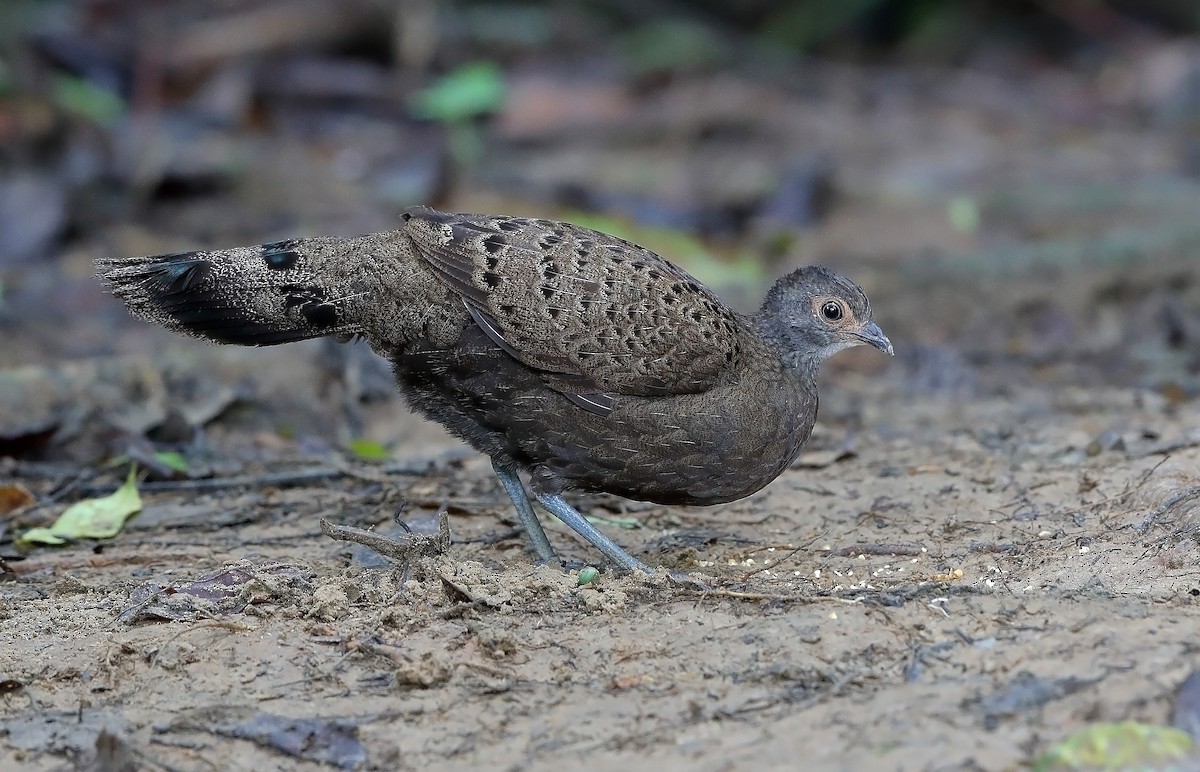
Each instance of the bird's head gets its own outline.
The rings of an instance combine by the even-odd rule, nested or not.
[[[757,318],[761,332],[780,347],[782,361],[790,367],[802,367],[816,371],[823,360],[844,349],[863,344],[870,345],[888,354],[893,354],[892,344],[872,318],[870,303],[862,289],[852,281],[824,267],[812,266],[798,269],[778,280],[767,293]]]

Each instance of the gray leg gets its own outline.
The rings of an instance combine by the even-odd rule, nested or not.
[[[649,567],[629,554],[589,522],[559,495],[550,495],[538,493],[535,489],[534,495],[545,508],[565,523],[584,539],[595,547],[611,560],[627,570],[636,570],[648,573],[653,573]]]
[[[526,532],[540,560],[547,562],[557,562],[558,558],[543,528],[534,511],[525,489],[516,473],[501,468],[493,462],[493,468],[502,485],[516,508],[520,523]]]

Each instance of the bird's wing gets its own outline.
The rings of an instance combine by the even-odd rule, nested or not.
[[[487,335],[516,359],[543,372],[546,382],[581,406],[602,415],[610,411],[616,395],[651,396],[705,391],[735,359],[738,351],[738,315],[695,278],[650,251],[620,239],[587,229],[546,220],[449,214],[418,207],[406,213],[406,231],[420,256],[460,295],[472,317]]]

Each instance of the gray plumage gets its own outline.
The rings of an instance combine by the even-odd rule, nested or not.
[[[327,335],[363,337],[393,365],[398,384],[412,407],[489,455],[541,558],[554,556],[517,475],[523,473],[535,498],[625,568],[646,568],[597,531],[560,497],[565,490],[584,489],[669,504],[717,504],[745,497],[767,484],[793,461],[811,432],[817,409],[816,376],[821,360],[840,349],[866,342],[891,354],[891,345],[871,318],[870,304],[858,285],[822,267],[801,268],[775,282],[757,315],[740,315],[689,274],[644,248],[596,231],[548,220],[444,213],[414,207],[400,230],[352,238],[299,239],[246,248],[98,261],[100,275],[136,316],[177,331],[218,342],[265,346]]]

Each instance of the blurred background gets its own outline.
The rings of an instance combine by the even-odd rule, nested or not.
[[[1018,769],[1093,721],[1175,723],[1200,743],[1196,650],[1200,492],[1200,2],[1193,0],[0,0],[0,632],[0,768],[285,768],[278,750],[346,768],[791,768],[800,753],[815,768]],[[849,350],[824,366],[819,421],[796,466],[756,496],[717,508],[660,507],[597,494],[571,500],[647,563],[714,575],[722,590],[701,596],[605,574],[597,589],[531,563],[513,511],[485,458],[405,410],[385,363],[363,348],[316,341],[265,349],[207,346],[133,319],[95,280],[93,260],[395,229],[404,208],[420,202],[449,210],[563,218],[642,243],[686,267],[743,310],[754,310],[768,282],[799,264],[826,263],[861,283],[897,354]],[[455,542],[449,561],[376,571],[383,558],[322,537],[318,517],[407,540],[392,515],[429,534],[448,510]],[[146,504],[115,539],[31,548],[19,535],[55,523],[69,502],[106,515],[96,499],[136,476]],[[1096,735],[1097,760],[1036,768],[1167,767],[1124,752],[1121,739],[1154,736],[1122,722]],[[598,559],[544,517],[566,558]],[[87,753],[128,746],[136,760],[89,763]]]
[[[1200,396],[1200,6],[1190,0],[960,0],[497,2],[406,0],[5,0],[0,5],[0,368],[26,368],[0,380],[0,400],[9,416],[0,436],[12,453],[51,452],[65,435],[62,402],[80,391],[27,370],[86,356],[161,353],[181,341],[130,319],[92,278],[93,258],[258,243],[291,236],[349,234],[393,228],[408,204],[568,219],[638,241],[680,263],[748,310],[768,281],[796,265],[821,262],[848,273],[865,285],[899,354],[894,362],[850,354],[832,367],[880,376],[889,391],[938,399],[1001,393],[1012,383],[1136,386],[1178,405]],[[53,392],[58,408],[29,406]]]

